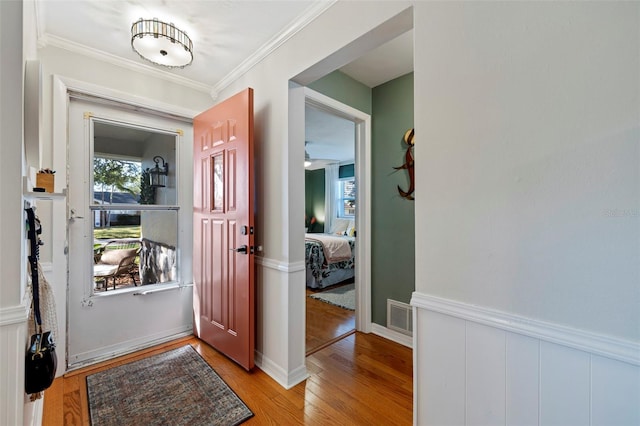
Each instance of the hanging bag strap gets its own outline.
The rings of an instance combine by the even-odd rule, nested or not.
[[[34,209],[31,207],[26,209],[28,225],[28,237],[30,241],[30,254],[28,257],[30,265],[32,280],[33,306],[35,320],[36,324],[37,332],[41,333],[41,323],[42,325],[39,301],[39,276],[38,269],[39,247],[40,243],[37,235],[41,232],[37,227],[37,221],[35,215]]]

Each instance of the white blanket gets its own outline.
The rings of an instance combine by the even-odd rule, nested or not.
[[[351,249],[348,240],[345,238],[337,236],[325,234],[306,234],[305,238],[309,240],[314,240],[322,244],[325,260],[327,264],[350,260],[352,256]]]

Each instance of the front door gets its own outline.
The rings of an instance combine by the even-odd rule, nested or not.
[[[193,255],[194,289],[194,334],[248,370],[254,366],[255,316],[254,283],[254,198],[253,147],[253,90],[249,88],[194,117],[194,251]]]
[[[188,259],[192,239],[184,234],[191,231],[185,215],[191,215],[190,211],[181,213],[180,205],[187,202],[186,190],[191,191],[191,179],[180,179],[181,162],[188,158],[192,136],[191,126],[188,122],[133,110],[127,107],[97,102],[73,94],[69,102],[68,191],[69,274],[68,281],[68,368],[76,368],[191,333],[192,326],[192,290],[183,283],[190,283],[191,266],[181,265],[181,257]],[[155,168],[155,160],[161,158],[168,164],[164,186],[150,189],[142,171]]]

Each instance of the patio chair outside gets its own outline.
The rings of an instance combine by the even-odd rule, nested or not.
[[[135,279],[135,271],[136,265],[135,260],[140,251],[140,240],[113,240],[107,243],[104,247],[101,254],[94,265],[94,278],[102,278],[105,280],[104,284],[105,292],[108,288],[109,278],[112,279],[114,291],[115,290],[117,278],[123,275],[130,275],[135,286],[138,285]]]

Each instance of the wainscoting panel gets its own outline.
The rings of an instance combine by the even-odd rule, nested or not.
[[[24,412],[31,404],[25,402],[24,381],[24,359],[27,343],[27,309],[25,305],[0,308],[0,346],[1,350],[0,357],[0,377],[2,381],[0,388],[0,425],[22,425],[24,420]]]
[[[589,353],[546,342],[541,342],[540,353],[541,419],[541,424],[549,424],[566,425],[574,424],[589,425],[589,383],[590,379],[589,364]]]
[[[506,424],[526,426],[538,425],[539,389],[539,340],[513,333],[506,333]]]
[[[607,336],[593,335],[556,324],[549,324],[422,294],[414,293],[412,300],[414,311],[414,425],[544,425],[639,426],[640,421],[640,344]]]
[[[640,425],[640,368],[626,363],[599,356],[592,356],[591,363],[592,397],[592,425]],[[626,398],[619,398],[622,394]]]
[[[444,425],[460,425],[465,423],[465,321],[452,317],[428,311],[420,311],[419,316],[420,325],[425,335],[430,337],[423,342],[424,353],[414,353],[414,359],[423,373],[420,390],[425,394],[420,404],[416,404],[414,398],[414,408],[418,410],[418,418],[425,418],[424,422],[418,421],[417,424]],[[414,322],[414,334],[417,331]]]
[[[505,424],[505,406],[506,402],[505,393],[505,355],[505,331],[471,322],[466,322],[466,408],[467,425],[484,425]]]

